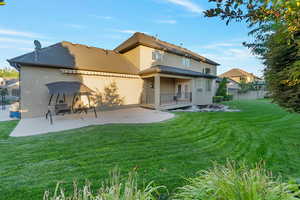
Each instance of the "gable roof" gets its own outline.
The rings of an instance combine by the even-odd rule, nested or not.
[[[124,53],[140,45],[141,45],[164,51],[178,55],[183,56],[189,57],[195,60],[204,62],[210,64],[215,65],[219,65],[219,64],[198,54],[187,49],[158,39],[152,36],[143,33],[137,32],[135,34],[116,48],[114,50],[120,53]]]
[[[9,85],[14,84],[18,82],[19,82],[19,80],[14,78],[10,79],[5,79],[6,86],[7,85]]]
[[[254,77],[258,79],[262,79],[258,77],[251,73],[245,71],[241,69],[235,68],[234,68],[218,76],[223,77],[228,77],[226,78],[234,77],[245,76],[249,76]]]
[[[37,51],[38,53],[36,57],[36,52],[28,53],[18,57],[8,60],[8,61],[12,66],[16,67],[16,64],[23,66],[40,66],[71,69],[84,70],[106,72],[118,73],[127,74],[138,74],[139,70],[129,61],[122,55],[114,51],[93,47],[78,44],[74,44],[69,42],[64,41],[41,49]]]

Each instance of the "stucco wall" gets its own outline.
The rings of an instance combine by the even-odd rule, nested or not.
[[[140,46],[137,47],[123,54],[122,55],[124,56],[139,69],[140,67],[141,60],[140,55]]]
[[[141,46],[140,46],[130,51],[139,51],[140,57],[140,69],[143,70],[148,68],[154,65],[161,65],[172,66],[181,68],[195,71],[199,72],[203,72],[204,67],[205,68],[210,68],[211,70],[211,74],[215,75],[217,74],[217,70],[216,66],[208,64],[203,62],[199,62],[195,60],[191,59],[191,66],[187,67],[183,65],[182,60],[184,57],[158,50],[149,47]],[[154,52],[155,51],[160,52],[163,56],[163,57],[162,61],[157,61],[152,59],[152,52]]]
[[[160,84],[160,88],[161,86],[160,91],[161,93],[170,94],[175,94],[175,79],[169,78],[167,78],[161,77]]]
[[[257,91],[249,91],[245,93],[239,93],[237,92],[233,94],[234,96],[233,95],[234,100],[250,100],[261,99],[265,97],[267,93],[268,92],[263,90],[259,90]]]
[[[143,80],[141,79],[126,78],[112,77],[92,76],[84,75],[72,75],[64,74],[58,69],[39,67],[31,67],[22,67],[20,71],[20,75],[22,83],[21,86],[21,103],[22,117],[26,118],[31,117],[38,117],[43,116],[47,110],[48,101],[50,97],[49,96],[47,88],[44,84],[57,81],[80,81],[95,91],[105,94],[104,88],[109,86],[115,81],[118,91],[118,95],[123,101],[122,105],[139,104],[141,96],[143,84]],[[66,100],[70,103],[71,97]]]
[[[208,79],[200,78],[196,78],[195,80],[195,84],[194,91],[196,95],[195,96],[196,99],[194,100],[195,104],[200,105],[204,105],[213,103],[212,102],[212,97],[214,96],[215,92],[216,84],[215,86],[215,81],[212,81],[212,87],[211,91],[207,91],[206,88],[206,80]]]

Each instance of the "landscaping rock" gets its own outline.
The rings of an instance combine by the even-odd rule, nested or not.
[[[220,104],[209,104],[211,105],[199,106],[192,106],[187,108],[181,109],[172,110],[175,112],[240,112],[240,110],[234,109],[230,109],[229,106],[224,105]]]

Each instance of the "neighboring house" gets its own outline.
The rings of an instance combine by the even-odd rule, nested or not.
[[[6,84],[5,79],[2,77],[0,77],[0,88],[3,88]]]
[[[8,97],[10,97],[12,99],[18,99],[18,98],[20,95],[20,82],[18,81],[14,82],[11,82],[10,85],[8,81],[7,83],[8,83],[6,86],[8,93]]]
[[[49,98],[48,90],[45,84],[53,82],[64,81],[78,81],[84,84],[96,92],[102,104],[114,105],[114,101],[118,105],[137,105],[161,110],[176,108],[184,106],[211,104],[216,88],[215,82],[218,63],[215,62],[186,49],[160,40],[154,37],[141,33],[136,33],[123,43],[113,50],[108,50],[65,42],[58,43],[48,47],[8,60],[8,62],[20,72],[21,88],[21,102],[22,117],[36,117],[43,116],[47,110]]]
[[[229,78],[227,78],[227,85],[226,83],[227,89],[227,93],[231,95],[236,95],[241,88],[239,83]],[[217,87],[219,87],[219,83],[221,82],[223,78],[218,77],[216,81],[217,83]]]
[[[19,80],[15,78],[5,78],[5,84],[6,86],[14,84],[18,82],[19,82]]]
[[[4,78],[0,77],[0,88],[6,88],[8,92],[7,96],[18,97],[19,97],[20,93],[19,95],[19,80],[14,78]]]
[[[228,93],[228,94],[235,95],[236,95],[241,88],[239,83],[229,78],[228,79],[227,87]]]
[[[237,82],[240,83],[242,82],[249,83],[255,82],[260,80],[262,79],[258,77],[251,73],[249,73],[241,69],[234,68],[220,75],[220,77],[224,77],[232,79],[232,80]]]

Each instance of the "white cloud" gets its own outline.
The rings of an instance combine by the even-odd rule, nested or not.
[[[27,40],[19,39],[4,37],[0,37],[0,42],[3,43],[10,43],[25,44],[33,44],[33,40]]]
[[[167,2],[175,4],[183,7],[189,11],[194,13],[201,14],[203,13],[203,9],[197,4],[193,2],[190,0],[165,0],[163,1],[167,1]]]
[[[250,50],[245,47],[241,47],[239,48],[233,48],[220,50],[216,51],[200,51],[199,53],[204,56],[217,62],[221,64],[222,65],[218,67],[218,74],[225,73],[223,72],[227,71],[232,68],[240,68],[251,73],[253,73],[259,76],[262,76],[262,71],[264,68],[263,64],[260,61],[257,57],[252,54]]]
[[[0,49],[10,49],[22,51],[26,52],[27,51],[33,51],[34,48],[30,48],[22,47],[15,45],[0,45]]]
[[[251,73],[253,73],[259,76],[263,75],[262,71],[264,67],[258,57],[254,56],[251,52],[251,50],[247,48],[242,45],[242,41],[246,41],[243,39],[233,39],[235,40],[230,40],[219,42],[208,44],[202,46],[192,47],[191,49],[200,54],[220,64],[218,68],[218,74],[224,73],[232,68],[240,68]]]
[[[175,20],[158,20],[155,22],[159,23],[164,24],[175,24],[178,22]]]
[[[82,29],[87,28],[85,26],[77,24],[67,24],[65,25],[71,28],[80,29]]]
[[[229,47],[240,46],[240,44],[238,43],[214,43],[212,44],[211,44],[200,46],[200,48],[205,49],[216,49],[225,47]]]
[[[135,30],[120,30],[117,32],[124,33],[133,34],[138,31]]]
[[[18,30],[4,29],[0,28],[0,35],[3,35],[16,36],[30,38],[43,38],[45,37],[41,35],[36,33],[30,32],[16,31]]]
[[[133,34],[137,32],[141,32],[146,34],[150,34],[148,32],[138,31],[136,30],[127,29],[123,30],[115,30],[116,32],[128,34]]]
[[[25,46],[31,45],[29,46],[34,46],[34,40],[28,39],[23,39],[8,37],[0,37],[0,41],[2,45],[5,44],[10,44],[8,45],[14,44],[14,45],[16,44],[22,46],[27,45]],[[51,43],[52,42],[41,40],[43,41],[39,41],[44,45],[50,45]]]
[[[110,20],[114,18],[110,16],[104,16],[94,15],[90,15],[88,16],[93,17],[99,19]]]

